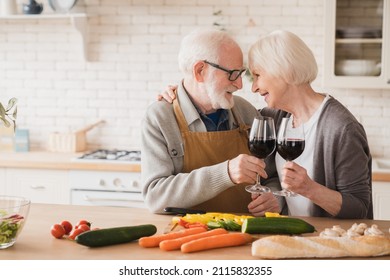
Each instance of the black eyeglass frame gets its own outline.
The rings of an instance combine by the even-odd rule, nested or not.
[[[230,82],[231,81],[236,81],[239,77],[243,76],[241,75],[247,71],[247,69],[246,68],[242,69],[236,69],[230,70],[223,67],[217,64],[210,62],[206,60],[203,60],[203,62],[212,66],[213,67],[223,71],[229,74],[228,78]],[[238,73],[236,77],[233,80],[232,75],[236,73]]]

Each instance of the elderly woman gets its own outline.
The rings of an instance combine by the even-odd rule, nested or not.
[[[261,115],[272,116],[275,120],[277,131],[283,117],[292,116],[294,127],[303,126],[305,134],[305,149],[301,156],[292,162],[283,160],[278,153],[276,156],[276,164],[282,187],[296,193],[298,196],[286,197],[289,215],[312,216],[330,216],[338,218],[372,218],[371,177],[371,157],[364,128],[348,110],[343,105],[330,95],[317,92],[310,85],[317,75],[317,64],[311,51],[301,39],[291,32],[278,30],[262,37],[252,45],[249,51],[249,65],[253,78],[252,91],[263,96],[268,107],[261,110]],[[261,208],[254,199],[251,204],[252,209]]]

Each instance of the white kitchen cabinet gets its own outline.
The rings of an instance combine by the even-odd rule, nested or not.
[[[377,220],[390,220],[390,182],[378,181],[373,181],[372,183],[373,201],[373,205],[374,219]]]
[[[43,203],[66,204],[70,204],[70,192],[68,174],[68,170],[57,170],[35,169],[13,168],[6,168],[5,170],[6,184],[5,182],[6,188],[5,193],[8,195],[14,195],[26,197],[35,203]]]
[[[325,3],[325,29],[323,86],[328,87],[351,88],[379,88],[386,89],[390,88],[390,0],[351,1],[349,0],[328,0],[323,2]]]

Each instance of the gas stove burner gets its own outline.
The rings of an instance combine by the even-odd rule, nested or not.
[[[140,161],[141,159],[141,152],[139,151],[116,150],[115,150],[100,149],[83,155],[77,159],[96,160],[105,160],[124,161]]]

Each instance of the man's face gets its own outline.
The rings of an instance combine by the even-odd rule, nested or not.
[[[238,90],[242,88],[242,80],[241,76],[234,81],[229,81],[229,73],[216,68],[210,65],[207,65],[208,69],[208,73],[207,77],[204,82],[204,85],[211,104],[213,109],[231,109],[234,105],[233,93]],[[243,68],[243,59],[241,50],[237,47],[236,49],[230,50],[225,57],[221,56],[223,63],[219,64],[224,68],[230,70]]]

